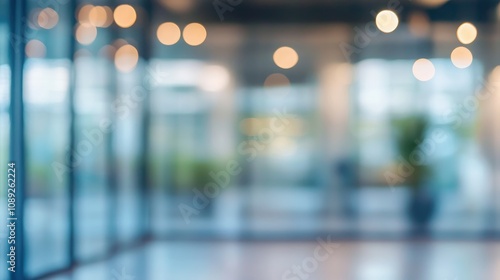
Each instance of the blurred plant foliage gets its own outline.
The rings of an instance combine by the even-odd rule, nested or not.
[[[220,169],[221,164],[217,161],[203,158],[197,158],[180,154],[176,154],[172,159],[171,164],[169,180],[170,181],[171,189],[178,193],[189,192],[194,188],[201,190],[206,184],[213,181],[213,180],[209,174],[212,170],[215,172]]]
[[[418,154],[426,156],[425,152],[419,152],[420,150],[419,146],[425,139],[429,123],[426,117],[421,115],[413,116],[395,119],[393,121],[393,128],[395,129],[398,153],[406,161],[410,163],[413,170],[410,175],[406,177],[406,181],[410,187],[417,189],[423,187],[424,182],[429,174],[429,166],[425,158],[422,164],[415,163],[412,159],[412,155]]]

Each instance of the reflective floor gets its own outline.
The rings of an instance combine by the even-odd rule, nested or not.
[[[500,242],[451,241],[415,241],[399,242],[371,241],[361,242],[347,241],[335,242],[326,238],[312,242],[247,242],[225,241],[209,242],[205,241],[175,242],[170,241],[154,242],[142,247],[117,256],[108,261],[80,267],[69,274],[45,279],[70,280],[110,280],[181,279],[185,280],[210,279],[224,280],[311,279],[399,280],[404,279],[413,280],[462,280],[475,279],[496,280],[500,279]]]

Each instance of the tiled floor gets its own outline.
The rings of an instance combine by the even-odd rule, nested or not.
[[[423,241],[401,242],[380,241],[352,242],[335,242],[325,243],[317,241],[305,242],[233,242],[225,241],[209,242],[205,241],[181,242],[166,241],[151,243],[139,249],[122,254],[109,261],[81,267],[67,275],[49,278],[57,280],[164,280],[170,279],[183,280],[304,280],[345,280],[349,279],[358,280],[500,280],[500,242],[449,241],[439,241],[427,242]]]

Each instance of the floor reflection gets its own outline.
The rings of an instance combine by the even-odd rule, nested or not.
[[[153,242],[142,247],[119,255],[107,261],[78,268],[69,274],[45,279],[66,280],[133,280],[197,279],[232,280],[277,279],[288,280],[342,279],[371,280],[375,279],[396,280],[404,279],[413,280],[455,280],[476,279],[495,280],[500,279],[500,242],[452,241],[409,241],[405,242],[381,241],[339,241],[318,240],[310,242],[239,242],[233,241]]]

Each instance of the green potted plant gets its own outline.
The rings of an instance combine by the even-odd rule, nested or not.
[[[214,180],[210,176],[210,172],[219,170],[219,165],[214,161],[208,159],[191,157],[177,154],[172,159],[169,170],[170,170],[169,179],[170,190],[175,194],[177,198],[188,205],[192,205],[193,197],[195,197],[196,193],[203,193],[205,185],[206,185]],[[202,213],[208,215],[212,212],[214,201],[212,201],[208,198],[203,198],[209,200],[209,203],[203,209]]]
[[[176,156],[171,163],[170,182],[173,188],[172,189],[175,193],[182,194],[180,193],[190,192],[192,188],[203,189],[203,186],[210,182],[211,179],[209,175],[210,171],[216,170],[216,164],[208,160],[191,158],[192,157]]]
[[[404,159],[410,170],[403,179],[405,184],[411,189],[411,193],[407,208],[407,213],[413,224],[424,229],[432,219],[434,215],[436,207],[436,200],[429,185],[429,180],[430,170],[428,160],[428,156],[420,146],[425,140],[428,127],[428,119],[424,116],[418,115],[395,120],[394,125],[396,132],[397,146],[399,155]]]

